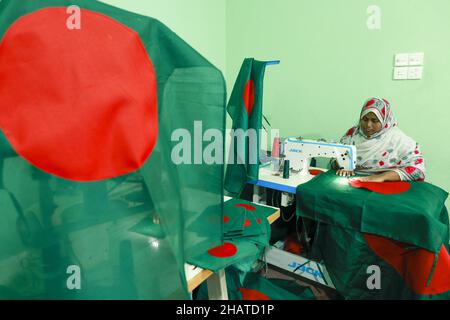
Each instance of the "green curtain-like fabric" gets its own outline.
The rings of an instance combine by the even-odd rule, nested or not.
[[[153,151],[141,168],[129,174],[94,182],[77,182],[46,173],[28,162],[15,151],[4,133],[0,129],[0,299],[187,299],[188,295],[184,271],[184,262],[198,252],[222,243],[223,163],[174,164],[171,153],[177,142],[172,141],[172,133],[177,129],[183,129],[194,139],[195,121],[201,122],[204,131],[214,128],[224,135],[225,121],[226,88],[222,73],[158,20],[128,12],[93,0],[2,0],[0,4],[0,40],[19,18],[44,8],[65,8],[72,5],[110,17],[120,24],[135,31],[152,61],[156,76],[158,109],[158,137]],[[77,62],[89,60],[89,56],[81,58],[74,55],[72,65],[60,66],[72,70],[72,75],[83,81],[83,74],[77,73]],[[70,100],[85,88],[73,88],[73,92],[61,94],[54,97],[54,102]],[[46,82],[46,73],[36,75],[35,87]],[[134,125],[131,120],[123,124],[123,135]],[[64,39],[52,39],[56,45],[64,46]],[[0,68],[7,68],[8,62],[0,60]],[[201,140],[198,147],[203,148],[208,144]],[[76,121],[89,121],[88,115]],[[26,61],[32,71],[33,61]],[[5,106],[0,100],[0,114]],[[112,112],[119,112],[120,102]],[[130,152],[125,144],[122,152]],[[60,20],[65,23],[66,15]]]
[[[250,58],[246,58],[243,63],[237,78],[227,106],[228,113],[233,121],[232,127],[233,131],[229,157],[229,162],[227,165],[225,179],[225,189],[230,196],[238,197],[241,193],[247,181],[258,179],[259,167],[259,161],[260,139],[259,135],[262,124],[263,94],[263,85],[266,63]]]

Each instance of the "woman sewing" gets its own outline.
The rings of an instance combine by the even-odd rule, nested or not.
[[[425,178],[425,170],[424,159],[416,142],[405,134],[397,127],[397,123],[393,115],[390,104],[387,100],[378,98],[371,98],[365,103],[360,115],[359,124],[355,127],[351,128],[341,140],[342,144],[355,145],[357,150],[357,163],[356,170],[363,172],[369,173],[372,175],[356,178],[361,181],[376,182],[399,181],[423,181]],[[355,172],[342,169],[339,169],[336,174],[345,177],[355,176]]]

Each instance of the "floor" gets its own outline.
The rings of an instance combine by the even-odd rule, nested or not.
[[[280,279],[293,281],[299,285],[305,287],[309,287],[317,299],[318,300],[329,300],[337,298],[337,294],[332,292],[331,290],[325,290],[311,284],[302,281],[296,277],[293,277],[280,272],[270,267],[266,268],[268,269],[263,269],[262,274],[266,276],[266,278],[271,279]]]

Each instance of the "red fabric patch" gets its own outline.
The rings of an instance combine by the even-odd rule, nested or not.
[[[219,258],[226,258],[234,256],[237,252],[237,246],[232,243],[226,242],[222,245],[208,250],[208,253],[212,256]]]
[[[384,194],[398,194],[403,193],[409,190],[411,186],[408,182],[365,182],[357,180],[349,180],[350,185],[355,188],[364,188],[377,193]]]
[[[261,220],[262,219],[258,218],[256,220],[258,224],[261,224]]]
[[[223,220],[224,223],[227,223],[230,219],[228,216],[224,215]]]
[[[254,206],[246,204],[235,204],[236,207],[242,207],[246,209],[247,210],[251,211],[255,211],[257,209]]]
[[[415,154],[419,154],[420,152],[417,150],[414,151]]]
[[[387,123],[385,126],[386,130],[389,126]]]
[[[348,136],[352,136],[354,132],[354,128],[352,128],[354,127],[350,128],[346,134]]]
[[[302,249],[302,247],[296,238],[297,237],[293,237],[289,236],[285,239],[284,244],[284,250],[291,253],[299,255],[301,255]]]
[[[380,161],[379,164],[380,166],[384,166],[385,163],[382,161]]]
[[[246,219],[244,223],[244,227],[249,227],[251,224],[250,220],[248,219]]]
[[[384,152],[382,156],[385,157],[387,154],[387,152]]]
[[[384,117],[386,113],[386,107],[383,107],[381,111],[383,115]]]
[[[239,290],[241,293],[243,297],[243,300],[271,300],[268,296],[261,292],[257,290],[244,288],[240,288]]]
[[[66,8],[45,8],[21,17],[7,31],[0,46],[0,127],[17,153],[41,170],[65,179],[77,181],[96,181],[128,174],[140,168],[152,153],[158,135],[157,85],[154,67],[137,33],[109,17],[96,12],[81,9],[81,30],[69,30],[66,26]]]
[[[404,169],[408,172],[406,173],[412,174],[416,169],[415,167],[409,166]]]
[[[244,105],[247,111],[248,115],[251,115],[254,106],[255,94],[255,87],[254,82],[251,78],[247,83],[244,89],[243,96]]]
[[[403,162],[401,161],[397,162],[397,165],[399,165]]]
[[[416,160],[415,163],[417,165],[421,164],[422,162],[423,164],[423,160],[424,159],[420,158]]]
[[[371,106],[375,103],[375,100],[373,99],[369,101],[368,101],[365,106],[365,108],[367,108]]]
[[[323,171],[314,169],[310,169],[309,171],[311,175],[316,176],[322,173],[323,173]]]
[[[407,245],[402,243],[398,242],[382,237],[368,234],[364,234],[364,237],[370,247],[380,258],[384,260],[396,270],[402,277],[408,286],[417,294],[440,294],[450,290],[450,257],[444,245],[442,247],[439,253],[437,263],[431,282],[427,285],[434,262],[435,253],[419,248],[412,250],[406,250]]]

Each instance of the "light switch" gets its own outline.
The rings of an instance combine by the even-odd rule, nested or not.
[[[409,65],[412,66],[423,66],[424,58],[424,53],[411,53],[409,56]]]
[[[408,78],[408,67],[395,67],[394,70],[394,80],[407,80]]]
[[[417,67],[409,67],[408,70],[408,79],[411,80],[417,80],[422,79],[423,71],[423,67],[421,66]]]
[[[408,66],[409,62],[409,55],[410,54],[406,53],[395,54],[395,66],[399,67],[402,66]]]

